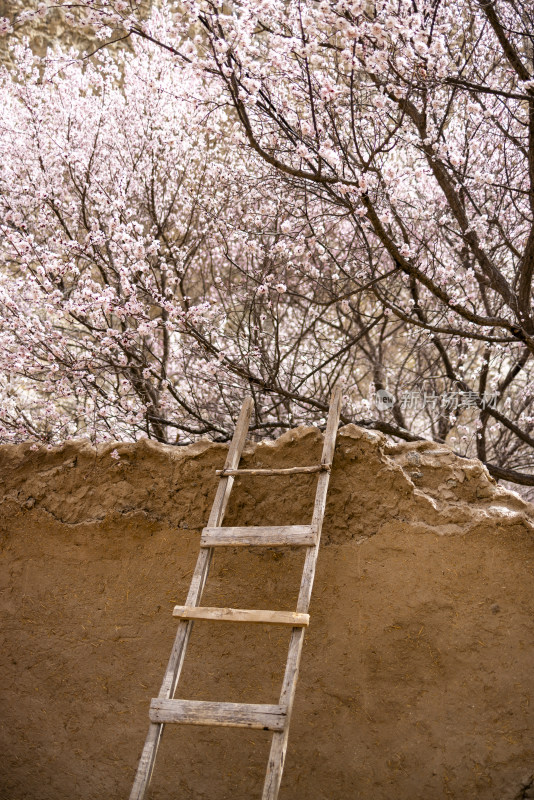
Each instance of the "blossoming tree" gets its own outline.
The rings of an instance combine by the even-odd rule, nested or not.
[[[292,2],[253,0],[228,4],[207,1],[178,3],[143,20],[128,1],[95,2],[64,6],[76,24],[93,25],[103,40],[136,40],[135,52],[120,57],[124,78],[113,74],[116,58],[70,66],[70,86],[52,59],[45,78],[9,79],[9,136],[24,137],[38,106],[48,121],[48,139],[57,139],[62,91],[74,105],[70,124],[80,138],[76,183],[69,189],[75,157],[65,132],[52,183],[68,195],[58,214],[50,202],[50,190],[32,176],[20,189],[9,236],[30,250],[5,258],[13,315],[26,321],[4,331],[14,368],[34,392],[39,370],[20,363],[68,332],[70,353],[95,338],[73,377],[55,350],[49,357],[73,427],[71,388],[83,389],[82,400],[114,430],[144,425],[148,433],[164,439],[175,407],[180,408],[182,430],[227,432],[221,398],[233,414],[236,394],[246,383],[258,393],[257,425],[277,425],[280,406],[295,397],[306,415],[323,409],[329,384],[340,374],[347,380],[347,417],[405,438],[427,435],[451,440],[479,455],[496,476],[531,484],[533,430],[531,364],[534,347],[532,280],[534,272],[534,91],[532,11],[529,3],[479,0]],[[454,389],[470,402],[463,412],[443,406],[439,399],[416,410],[397,401],[390,409],[365,413],[357,395],[372,381],[376,389],[423,391],[436,399]],[[37,242],[81,271],[74,283],[86,292],[88,307],[62,323],[72,295],[35,262]],[[157,198],[177,179],[170,165],[179,159],[187,190],[179,191],[169,218],[176,265],[157,226],[164,213],[145,199],[150,175]],[[82,109],[90,105],[88,92],[71,87],[92,77],[100,85],[91,94],[99,136],[84,136]],[[40,310],[44,278],[56,287],[50,315],[24,315],[19,303]],[[101,201],[93,200],[103,182],[89,177],[94,168],[109,169],[100,144],[108,136],[111,167]],[[155,102],[165,103],[165,133],[158,138],[147,127],[161,115],[149,110]],[[24,327],[41,342],[22,355],[14,340]],[[69,206],[82,227],[52,236]],[[120,141],[127,134],[131,151],[143,153],[126,166]],[[104,357],[106,380],[87,371]],[[174,231],[186,215],[191,221],[182,240]],[[36,132],[33,175],[42,169]],[[93,216],[82,210],[89,198],[100,206]],[[111,226],[109,188],[118,208]],[[102,257],[112,272],[120,278],[103,278]],[[3,186],[14,184],[7,162]],[[485,402],[487,393],[500,397],[497,405]],[[134,289],[123,292],[123,275]],[[124,184],[122,207],[115,195]],[[19,269],[18,295],[12,289]]]

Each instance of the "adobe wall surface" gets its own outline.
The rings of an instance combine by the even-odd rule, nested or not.
[[[432,800],[440,798],[510,800],[532,796],[526,787],[534,771],[534,514],[531,506],[496,486],[478,462],[458,459],[442,446],[424,444],[389,446],[382,437],[348,425],[339,433],[314,592],[280,800]],[[0,800],[91,800],[127,798],[146,733],[149,699],[157,694],[176,629],[171,606],[184,601],[216,485],[214,470],[223,464],[226,447],[205,442],[176,448],[145,442],[116,445],[121,460],[111,458],[112,445],[97,448],[76,441],[50,451],[31,452],[29,445],[0,447],[0,752]],[[151,800],[235,800],[260,798],[270,733],[167,725],[150,793]],[[276,627],[196,622],[177,696],[199,699],[277,703],[290,632]],[[254,548],[216,553],[203,603],[247,608],[293,608],[304,554],[296,550]],[[242,480],[236,483],[226,522],[237,524],[296,524],[310,521],[315,476]],[[316,462],[322,445],[317,429],[302,428],[246,451],[246,465],[283,466]]]

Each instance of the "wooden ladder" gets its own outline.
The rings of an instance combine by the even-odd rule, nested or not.
[[[341,408],[342,394],[341,385],[332,392],[321,460],[319,465],[276,469],[238,469],[253,406],[252,397],[244,400],[223,470],[217,471],[220,479],[207,527],[202,530],[199,554],[185,605],[175,607],[173,613],[180,621],[168,664],[158,697],[151,701],[149,714],[150,726],[129,800],[143,800],[152,775],[159,743],[166,723],[226,726],[252,728],[273,731],[269,761],[261,800],[276,800],[281,782],[305,629],[309,622],[308,612],[316,566],[330,474]],[[292,631],[280,699],[278,705],[195,701],[174,699],[194,619],[277,624],[291,626]],[[199,606],[215,546],[278,546],[282,545],[307,547],[296,612],[203,607]],[[319,472],[312,524],[268,527],[221,527],[235,475],[285,475]]]

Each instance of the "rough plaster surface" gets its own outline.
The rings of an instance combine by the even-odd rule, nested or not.
[[[534,771],[534,513],[531,505],[497,487],[478,461],[460,460],[444,447],[430,444],[389,446],[383,437],[347,425],[338,438],[316,580],[280,800],[432,800],[440,798],[510,800],[533,797],[531,778]],[[216,486],[214,470],[223,464],[226,447],[203,442],[181,449],[145,442],[94,447],[80,442],[33,453],[28,445],[0,447],[0,677],[0,799],[10,800],[91,800],[127,798],[146,732],[149,700],[157,694],[176,628],[171,606],[183,603]],[[250,800],[259,799],[271,734],[233,729],[166,726],[149,800]],[[177,697],[276,703],[290,634],[275,627],[196,622]],[[300,550],[252,548],[217,551],[203,603],[246,608],[294,608],[303,557]],[[298,524],[310,519],[316,475],[283,478],[237,480],[226,520],[235,524]],[[322,435],[314,428],[302,428],[246,450],[245,465],[284,466],[317,462]],[[109,456],[115,446],[121,456],[119,462]]]

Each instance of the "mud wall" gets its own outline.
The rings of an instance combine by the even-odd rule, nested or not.
[[[443,447],[430,444],[388,446],[384,439],[348,425],[339,434],[316,580],[280,800],[425,800],[474,797],[484,800],[509,800],[531,796],[527,788],[534,770],[534,544],[532,507],[496,486],[478,462],[458,459]],[[205,443],[177,449],[145,442],[94,447],[78,442],[34,453],[27,445],[0,447],[0,579],[1,631],[0,799],[5,800],[91,800],[127,798],[146,733],[149,699],[157,694],[176,629],[171,606],[184,601],[216,485],[214,470],[223,464],[226,447]],[[167,725],[150,793],[151,800],[260,798],[270,733]],[[196,622],[177,696],[194,699],[276,703],[290,634],[275,627]],[[216,553],[203,601],[207,605],[293,609],[304,555],[297,550],[250,548]],[[299,524],[310,520],[315,476],[237,480],[226,520],[235,524]],[[291,465],[317,462],[322,435],[305,427],[246,451],[246,465]]]

